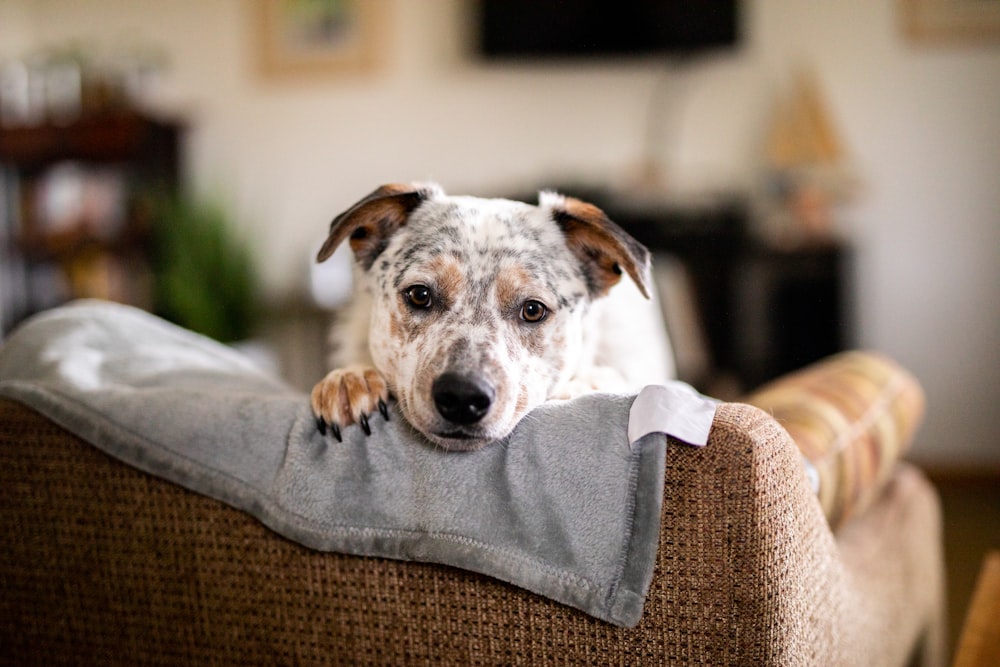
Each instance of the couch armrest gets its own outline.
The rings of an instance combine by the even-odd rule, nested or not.
[[[70,659],[128,664],[156,662],[408,664],[419,663],[712,664],[899,664],[939,617],[940,521],[934,492],[916,470],[905,468],[890,482],[882,499],[834,538],[802,473],[798,453],[785,431],[760,410],[740,404],[721,405],[708,447],[668,446],[658,563],[641,623],[635,629],[618,628],[499,581],[446,567],[316,552],[282,539],[245,514],[120,464],[21,405],[0,400],[0,528],[7,544],[0,554],[0,662],[32,665]]]
[[[924,664],[943,664],[943,565],[940,510],[935,491],[917,469],[904,465],[886,486],[883,495],[866,514],[849,523],[835,538],[803,471],[801,455],[783,427],[763,411],[744,404],[725,404],[719,408],[708,448],[700,451],[679,447],[669,449],[659,563],[665,570],[654,577],[654,591],[667,595],[662,607],[684,624],[676,631],[666,622],[664,632],[697,632],[699,651],[711,650],[705,664],[902,665],[918,647],[924,654]]]

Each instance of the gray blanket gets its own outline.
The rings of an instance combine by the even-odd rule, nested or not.
[[[39,315],[18,329],[0,349],[0,395],[25,403],[107,453],[135,467],[248,512],[281,535],[315,549],[447,564],[493,576],[622,626],[638,623],[656,559],[666,438],[660,435],[627,434],[633,397],[598,395],[544,405],[525,418],[510,438],[474,453],[448,453],[426,442],[393,410],[390,421],[372,420],[373,435],[367,438],[356,428],[345,429],[343,444],[318,434],[306,395],[293,391],[235,351],[132,308],[100,302],[81,302]],[[695,418],[705,436],[715,407],[681,391],[680,404],[652,409]]]

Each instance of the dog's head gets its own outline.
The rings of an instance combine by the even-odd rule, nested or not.
[[[447,196],[438,185],[389,185],[381,187],[335,219],[317,259],[322,262],[347,238],[359,268],[360,288],[367,290],[373,303],[368,342],[376,368],[382,373],[410,425],[444,448],[470,450],[506,436],[526,413],[545,400],[573,375],[582,352],[583,320],[591,302],[607,293],[626,272],[648,298],[649,253],[596,207],[572,198],[542,192],[538,206],[505,200]]]

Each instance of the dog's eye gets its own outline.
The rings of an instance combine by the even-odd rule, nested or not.
[[[538,323],[545,319],[548,313],[547,307],[542,303],[536,300],[527,300],[522,306],[520,314],[520,318],[524,321],[530,323]]]
[[[432,296],[431,291],[427,286],[418,284],[408,287],[404,292],[404,297],[408,305],[417,309],[424,309],[429,308],[432,304]]]

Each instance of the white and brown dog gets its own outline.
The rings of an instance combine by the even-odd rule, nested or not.
[[[355,298],[345,320],[335,331],[337,367],[313,388],[312,405],[320,430],[341,438],[342,429],[354,423],[370,435],[370,417],[377,410],[388,420],[387,400],[393,394],[405,419],[432,442],[451,450],[471,450],[508,436],[520,419],[545,400],[569,398],[591,391],[630,392],[668,380],[673,372],[672,356],[650,281],[649,252],[593,205],[544,191],[537,206],[507,200],[449,196],[436,184],[383,185],[335,219],[316,260],[323,262],[347,238],[355,258]],[[620,282],[624,271],[634,283]]]

